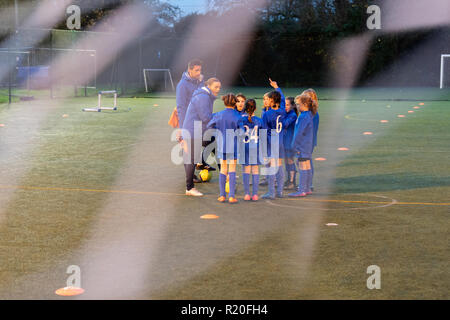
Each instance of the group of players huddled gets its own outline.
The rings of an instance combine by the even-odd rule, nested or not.
[[[297,96],[285,98],[276,81],[268,80],[273,90],[264,95],[261,117],[257,116],[257,105],[255,99],[248,99],[242,94],[228,93],[222,96],[225,109],[216,113],[212,113],[212,105],[220,89],[220,80],[211,77],[193,93],[190,103],[182,116],[180,141],[185,144],[185,153],[192,153],[189,157],[190,163],[185,162],[187,189],[185,194],[195,196],[203,195],[193,187],[194,171],[194,141],[189,133],[193,133],[192,120],[202,121],[203,132],[212,129],[215,142],[215,154],[219,162],[220,173],[219,178],[220,193],[218,201],[224,203],[228,192],[228,203],[236,203],[236,165],[242,165],[244,201],[259,201],[258,193],[259,185],[268,184],[268,192],[260,197],[264,199],[282,198],[284,190],[292,190],[288,197],[304,197],[312,193],[313,168],[312,154],[317,142],[317,136],[319,121],[317,93],[312,89],[305,90]],[[192,76],[192,61],[183,77]],[[266,176],[265,181],[259,181],[260,172]],[[179,97],[180,84],[177,89],[177,109]],[[201,74],[201,61],[195,60],[200,69]],[[202,168],[209,168],[202,158],[203,163]],[[298,185],[296,181],[297,171],[299,174]],[[206,146],[210,143],[201,142],[201,145]],[[203,105],[201,112],[197,105]],[[282,164],[284,159],[286,174]],[[253,184],[250,191],[250,180]]]

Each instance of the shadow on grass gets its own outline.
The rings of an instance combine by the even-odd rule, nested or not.
[[[393,174],[388,174],[372,175],[348,177],[335,179],[335,191],[341,193],[350,193],[371,192],[402,190],[406,190],[422,188],[435,187],[450,186],[450,177],[446,176],[440,177],[428,175],[422,175],[407,173],[397,173]]]

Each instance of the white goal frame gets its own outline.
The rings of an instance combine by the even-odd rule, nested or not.
[[[165,89],[167,89],[167,74],[168,74],[171,86],[173,91],[175,91],[175,89],[171,73],[170,69],[143,69],[143,74],[145,87],[145,91],[148,92],[149,92],[148,82],[147,80],[147,76],[146,72],[165,72],[164,76],[165,84]]]
[[[443,89],[444,87],[444,62],[445,58],[450,58],[450,54],[441,54],[440,74],[440,89]]]

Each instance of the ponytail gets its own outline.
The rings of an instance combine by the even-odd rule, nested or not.
[[[248,115],[248,120],[251,124],[252,122],[251,115],[255,112],[256,108],[256,101],[253,99],[247,99],[245,103],[245,111]]]

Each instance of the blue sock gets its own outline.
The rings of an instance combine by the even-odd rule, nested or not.
[[[307,187],[305,192],[309,192],[311,191],[312,181],[312,170],[307,170],[307,178],[308,178],[306,186]]]
[[[245,195],[250,195],[250,174],[246,173],[243,173],[243,179],[244,191]]]
[[[268,193],[272,196],[276,195],[275,194],[275,174],[271,174],[267,176],[268,182]]]
[[[285,162],[286,175],[289,177],[289,173],[291,170],[291,165],[289,164],[288,163],[286,159]]]
[[[229,195],[230,199],[232,196],[234,199],[235,195],[236,177],[236,172],[229,172]]]
[[[284,177],[285,177],[283,168],[281,167],[279,167],[276,175],[277,183],[277,190],[278,194],[282,194],[283,189],[284,185]]]
[[[219,179],[220,195],[221,196],[226,196],[225,188],[226,182],[226,175],[221,173],[220,172]]]
[[[252,176],[252,180],[253,184],[252,187],[253,195],[257,195],[258,194],[259,180],[259,174],[253,174]]]
[[[308,179],[308,171],[310,170],[300,170],[299,181],[299,191],[302,192],[307,192],[308,186],[307,187]]]
[[[293,173],[291,176],[292,171],[293,172],[295,173],[296,169],[295,168],[295,164],[286,164],[287,171],[287,175],[290,182],[291,181],[291,177],[293,177]]]

